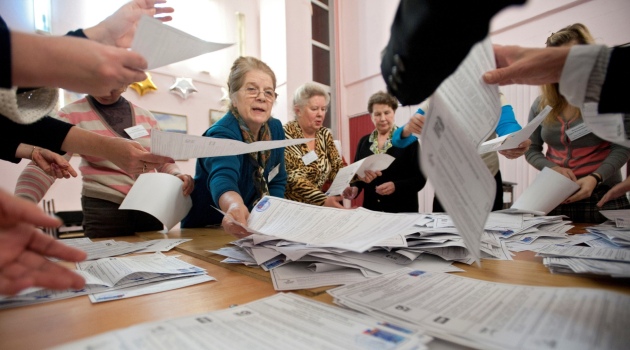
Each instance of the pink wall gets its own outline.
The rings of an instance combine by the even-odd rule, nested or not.
[[[348,156],[349,126],[347,119],[367,112],[366,101],[373,92],[386,88],[380,74],[380,52],[386,45],[389,35],[391,23],[399,1],[357,0],[337,1],[337,34],[339,45],[340,74],[339,91],[342,101],[340,109],[344,155]],[[550,33],[564,26],[578,21],[587,25],[599,43],[613,45],[630,42],[630,2],[626,0],[529,0],[526,6],[509,8],[498,14],[493,20],[491,28],[493,42],[501,44],[513,44],[525,46],[544,46],[545,40]],[[523,158],[513,161],[500,157],[503,180],[519,183],[514,192],[517,197],[538,173]],[[536,87],[513,86],[501,88],[514,107],[519,121],[522,125],[526,124],[530,105],[539,93]],[[431,186],[427,185],[420,193],[420,211],[429,210],[433,191]],[[398,109],[396,117],[397,125],[403,125],[415,109],[411,107]]]
[[[235,40],[235,11],[243,12],[246,17],[246,54],[259,57],[268,62],[277,74],[279,99],[274,107],[273,115],[284,121],[293,120],[290,108],[293,91],[301,84],[311,79],[310,22],[310,0],[169,0],[169,5],[176,8],[176,20],[172,24],[182,26],[207,40],[230,42]],[[336,29],[335,49],[337,72],[337,108],[334,112],[344,155],[349,160],[349,117],[366,113],[366,101],[371,94],[385,88],[380,72],[380,52],[388,40],[390,26],[399,1],[393,0],[336,0],[334,6]],[[630,2],[626,0],[529,0],[527,7],[505,10],[493,20],[493,41],[497,43],[541,46],[549,33],[565,25],[578,21],[585,23],[601,43],[612,45],[630,41]],[[188,115],[188,133],[199,135],[209,126],[208,110],[220,108],[221,90],[231,63],[237,54],[236,47],[221,51],[152,71],[158,91],[140,97],[131,89],[124,95],[131,101],[150,110]],[[105,9],[93,7],[97,3],[72,0],[53,0],[53,30],[56,34],[95,23],[127,0],[97,2]],[[33,28],[31,1],[2,1],[0,5],[0,12],[11,27],[30,32]],[[57,181],[46,198],[55,198],[58,210],[79,210],[80,179]],[[536,173],[523,159],[509,162],[502,157],[502,171],[505,180],[518,182],[517,195],[531,182]],[[521,124],[525,123],[529,106],[537,94],[536,88],[514,86],[502,89],[514,106]],[[177,76],[192,78],[199,92],[184,100],[167,91]],[[26,162],[17,166],[0,161],[0,187],[12,192],[18,175]],[[414,106],[398,108],[396,119],[397,124],[402,125],[415,110]],[[429,185],[421,193],[421,210],[429,209],[433,192]],[[195,161],[179,162],[183,171],[193,174]],[[75,158],[71,161],[76,166],[79,158]]]

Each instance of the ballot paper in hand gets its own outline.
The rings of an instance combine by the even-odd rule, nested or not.
[[[176,159],[200,158],[218,156],[229,156],[249,153],[301,144],[314,140],[305,138],[299,139],[294,139],[267,141],[261,141],[250,143],[245,143],[240,141],[229,139],[215,138],[177,133],[158,130],[152,130],[151,135],[151,151],[153,154],[170,157]]]
[[[334,196],[342,194],[344,190],[348,187],[355,174],[361,177],[365,177],[365,171],[381,171],[387,169],[395,159],[395,158],[390,155],[383,153],[379,154],[374,154],[349,165],[339,170],[334,180],[326,194],[329,196]]]
[[[534,181],[521,195],[511,207],[510,209],[503,210],[500,212],[509,212],[528,213],[538,215],[545,215],[578,190],[580,186],[561,174],[547,167],[545,167],[538,175]]]
[[[207,42],[161,22],[161,21],[144,15],[139,22],[131,46],[131,50],[140,54],[147,60],[148,65],[147,69],[150,70],[181,61],[228,47],[234,44]]]
[[[588,102],[581,108],[581,112],[584,122],[589,130],[602,139],[621,145],[625,147],[630,147],[630,142],[625,124],[626,124],[625,117],[623,114],[598,114],[598,103],[594,102]]]
[[[478,153],[482,154],[490,152],[517,148],[523,142],[527,140],[549,113],[553,109],[549,106],[546,106],[535,118],[522,129],[513,133],[487,141],[481,144],[478,149]]]
[[[127,209],[143,211],[153,216],[165,225],[168,231],[184,218],[192,206],[192,201],[190,196],[183,196],[183,184],[182,180],[175,176],[169,174],[159,173],[146,173],[140,175],[118,209],[122,210]]]
[[[440,197],[440,201],[455,223],[464,240],[466,247],[477,262],[481,259],[480,244],[484,226],[493,204],[496,190],[496,182],[477,152],[478,147],[495,129],[499,119],[501,109],[498,86],[485,84],[480,77],[487,71],[496,67],[491,41],[487,38],[473,47],[466,58],[449,78],[443,82],[432,97],[422,133],[422,144],[421,167]]]

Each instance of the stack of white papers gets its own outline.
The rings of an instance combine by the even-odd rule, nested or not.
[[[116,300],[144,294],[164,291],[213,280],[203,269],[185,262],[175,257],[156,253],[156,254],[119,258],[106,258],[94,261],[86,261],[77,263],[77,273],[85,277],[86,285],[82,290],[71,290],[57,291],[39,288],[31,288],[11,297],[0,297],[0,308],[8,308],[64,299],[89,294],[91,302],[98,302]],[[163,284],[164,280],[169,282]]]
[[[432,339],[417,328],[406,328],[398,324],[383,322],[375,318],[315,301],[291,294],[276,294],[276,295],[233,308],[169,320],[142,324],[99,335],[55,348],[56,349],[87,349],[96,348],[119,349],[170,349],[175,343],[179,348],[192,349],[306,349],[338,349],[342,350],[359,349],[412,349],[423,350]]]
[[[544,256],[543,263],[554,273],[567,273],[590,274],[607,275],[613,277],[621,277],[626,278],[630,277],[630,249],[617,249],[573,246],[549,245],[537,250],[537,256]]]
[[[457,272],[464,271],[454,266],[452,262],[474,263],[474,258],[465,246],[463,239],[449,216],[442,214],[398,214],[376,213],[365,210],[340,210],[308,205],[271,197],[265,197],[250,216],[249,229],[267,234],[255,234],[232,243],[237,247],[227,247],[209,252],[225,256],[224,263],[241,263],[251,267],[257,265],[270,272],[276,290],[284,291],[345,284],[363,280],[405,267],[434,272]],[[480,245],[483,259],[512,260],[511,250],[527,250],[552,243],[570,244],[571,240],[566,233],[571,227],[559,217],[535,217],[531,215],[492,213],[487,221]],[[346,243],[340,244],[338,240],[353,241],[353,237],[363,240],[372,239],[368,245],[360,242],[362,249],[353,248]],[[393,228],[395,223],[400,224],[404,220],[409,222],[389,232],[390,237],[380,236],[381,240],[376,240],[377,234]],[[393,223],[385,228],[382,223]]]
[[[630,317],[630,296],[597,289],[539,287],[494,283],[451,275],[406,269],[327,291],[335,298],[335,303],[392,322],[403,322],[421,327],[432,336],[474,348],[489,349],[626,349],[630,340],[630,334],[627,330]]]
[[[111,240],[105,240],[94,242],[90,238],[84,237],[85,238],[65,239],[59,241],[67,245],[84,251],[88,254],[86,260],[92,260],[134,253],[159,252],[165,252],[182,243],[189,241],[191,239],[165,239],[151,240],[133,243]]]

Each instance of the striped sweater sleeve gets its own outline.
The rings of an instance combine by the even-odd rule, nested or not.
[[[33,162],[30,162],[22,172],[18,178],[15,190],[15,195],[37,203],[41,201],[55,181],[55,178],[47,174]],[[68,159],[71,157],[66,155],[64,158]]]

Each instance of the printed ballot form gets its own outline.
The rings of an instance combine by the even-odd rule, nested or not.
[[[331,196],[341,195],[343,192],[350,184],[355,175],[362,177],[365,177],[365,170],[376,171],[381,171],[387,169],[393,162],[396,159],[390,155],[383,153],[379,154],[374,154],[360,160],[340,169],[327,192],[326,195]]]
[[[358,252],[362,252],[378,244],[385,239],[398,235],[401,231],[410,229],[422,214],[416,213],[388,213],[371,211],[363,208],[349,210],[312,205],[270,196],[264,196],[252,210],[248,220],[247,230],[252,233],[257,233],[315,246],[340,248]]]
[[[151,152],[157,155],[166,156],[176,159],[200,158],[218,156],[230,156],[290,146],[306,143],[312,140],[307,138],[269,141],[260,141],[249,143],[242,142],[237,140],[207,137],[157,130],[152,130],[151,135]]]
[[[204,54],[219,50],[233,45],[233,43],[227,43],[229,44],[208,42],[200,39],[148,16],[143,16],[139,21],[131,46],[131,50],[140,54],[147,60],[148,65],[147,70],[153,69],[195,57]]]
[[[53,349],[148,349],[165,348],[206,349],[210,348],[223,349],[316,349],[345,350],[356,349],[423,350],[432,339],[419,330],[406,328],[399,324],[383,322],[375,318],[326,304],[293,294],[284,294],[280,293],[275,295],[231,308],[173,319],[141,324],[117,330],[56,347]]]
[[[579,185],[561,174],[547,167],[545,167],[537,176],[533,183],[522,193],[510,209],[501,210],[501,212],[522,213],[528,213],[538,215],[545,215],[555,208],[579,189]]]
[[[493,205],[496,189],[495,180],[477,152],[478,147],[495,129],[501,113],[501,107],[498,86],[485,84],[481,77],[485,72],[495,68],[495,61],[490,40],[486,39],[475,45],[456,71],[447,80],[443,82],[432,97],[422,134],[421,167],[435,188],[444,207],[451,217],[462,236],[466,246],[476,261],[480,260],[480,243],[484,225]]]
[[[478,153],[482,154],[490,152],[517,148],[523,142],[527,140],[549,113],[553,109],[549,106],[546,106],[536,117],[521,130],[487,141],[481,144],[478,149]]]
[[[333,289],[328,291],[338,304],[381,318],[387,317],[416,325],[426,330],[429,335],[479,349],[626,349],[630,340],[628,321],[630,317],[630,296],[600,289],[543,287],[495,283],[452,275],[407,269],[402,269],[395,272]]]
[[[119,207],[120,210],[129,209],[143,211],[155,217],[166,226],[167,232],[184,218],[192,207],[192,201],[190,196],[183,196],[183,181],[177,177],[170,174],[160,173],[146,173],[140,175]]]

